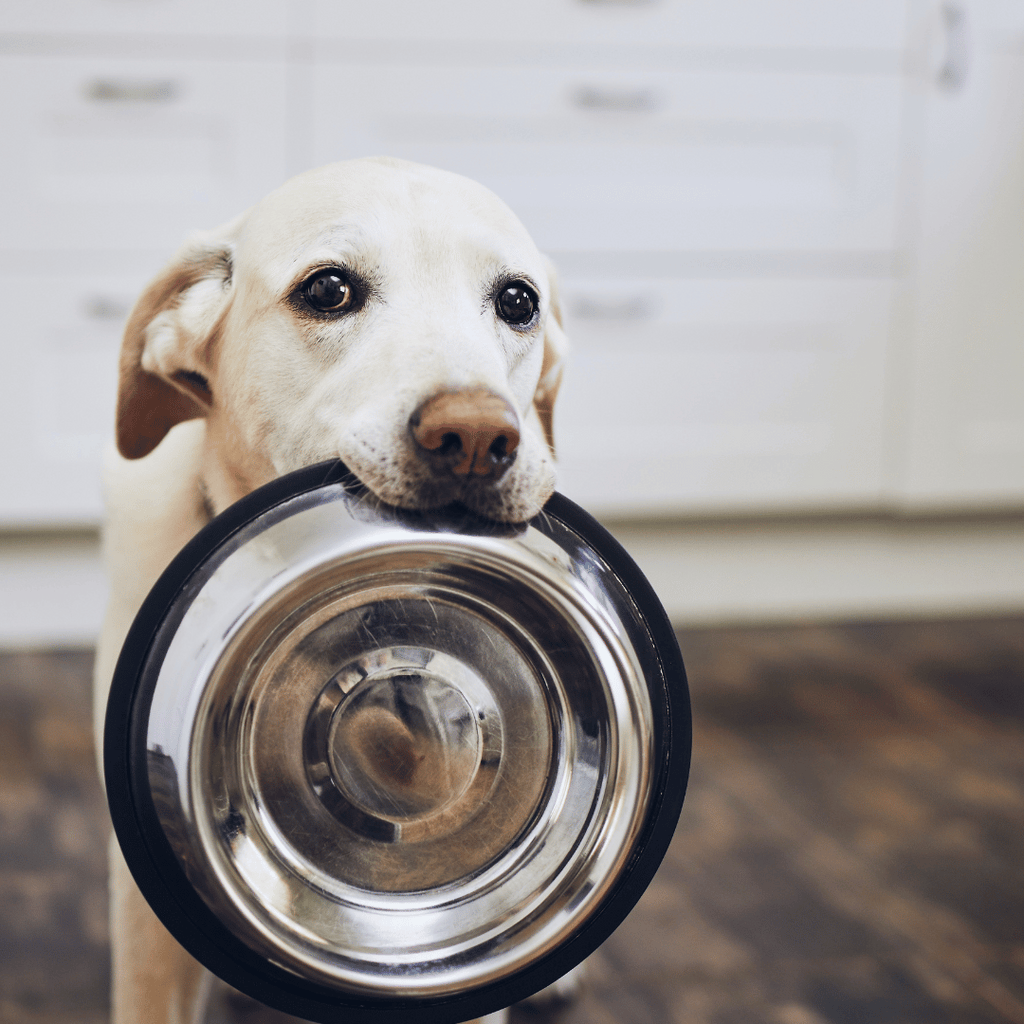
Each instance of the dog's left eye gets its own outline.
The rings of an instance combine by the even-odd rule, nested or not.
[[[539,304],[538,298],[535,292],[522,281],[515,281],[504,286],[497,296],[495,302],[497,312],[501,319],[512,325],[523,325],[530,321],[533,317]]]
[[[324,312],[343,312],[354,304],[354,292],[352,286],[343,274],[333,268],[319,272],[307,281],[302,288],[302,294],[306,302],[314,309]]]

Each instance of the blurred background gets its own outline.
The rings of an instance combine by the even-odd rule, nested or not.
[[[3,698],[0,793],[8,932],[0,941],[0,1020],[50,1020],[48,958],[86,949],[60,1021],[103,1017],[102,808],[90,781],[85,682],[101,609],[99,454],[112,432],[115,362],[123,321],[136,295],[189,231],[225,222],[295,172],[334,160],[380,153],[418,160],[478,178],[508,202],[559,268],[573,355],[556,419],[563,491],[607,523],[646,570],[681,630],[698,705],[729,764],[773,777],[751,751],[800,750],[789,781],[841,770],[806,758],[827,737],[873,763],[878,732],[893,736],[895,764],[918,780],[870,783],[848,765],[840,789],[774,790],[781,818],[799,804],[815,823],[849,798],[851,818],[828,841],[874,857],[921,836],[922,820],[985,750],[991,774],[961,792],[970,841],[953,828],[948,879],[991,875],[995,888],[970,906],[1010,907],[1024,857],[1020,695],[1024,687],[1024,7],[1022,0],[474,0],[6,0],[1,25],[0,352],[0,694]],[[919,1021],[1024,1020],[1024,950],[1016,921],[999,940],[997,983],[979,952],[966,968],[953,953],[978,938],[935,937],[942,913],[873,922],[905,958],[888,974],[831,965],[823,990],[902,992],[894,1011],[819,1005],[780,981],[770,1009],[736,981],[764,906],[728,919],[726,895],[762,886],[792,892],[797,849],[816,891],[874,893],[866,881],[836,883],[795,824],[772,847],[791,872],[753,880],[723,836],[763,835],[736,807],[763,815],[772,797],[710,773],[675,868],[686,884],[661,891],[662,908],[707,925],[700,961],[672,967],[708,998],[622,1007],[615,1020]],[[843,721],[869,723],[860,739],[830,733],[822,680],[859,695]],[[617,967],[648,995],[660,985],[628,958],[642,948],[658,958],[654,917],[625,945]],[[788,699],[792,705],[763,750],[750,739]],[[686,892],[723,893],[702,919]],[[907,991],[911,974],[929,994],[919,1014]],[[996,814],[998,841],[977,831],[983,814]],[[710,992],[733,992],[732,1010],[713,1010]],[[949,742],[964,755],[955,767],[938,756]],[[793,917],[821,912],[780,898]],[[699,873],[732,862],[736,878]],[[908,754],[907,735],[933,742]],[[890,891],[875,860],[877,892]]]

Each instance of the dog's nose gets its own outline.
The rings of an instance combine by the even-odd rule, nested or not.
[[[512,463],[520,440],[519,418],[514,408],[501,396],[483,388],[438,394],[425,402],[410,418],[410,428],[417,445],[432,458],[441,461],[450,471],[460,475],[498,476]]]

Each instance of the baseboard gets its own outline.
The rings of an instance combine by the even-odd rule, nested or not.
[[[101,563],[98,531],[52,532],[0,533],[0,646],[8,648],[30,648],[93,645],[98,634],[106,599],[107,589]]]
[[[657,523],[615,522],[608,525],[645,571],[674,621],[682,625],[734,621],[770,621],[970,615],[1024,611],[1024,518],[1007,516],[909,518],[883,517],[760,519]]]
[[[1024,612],[1024,518],[997,517],[884,518],[880,517],[775,519],[765,518],[649,522],[614,521],[607,524],[647,574],[673,620],[679,624],[970,615]],[[99,629],[106,592],[96,532],[0,534],[0,646],[9,648],[85,645],[93,643]]]

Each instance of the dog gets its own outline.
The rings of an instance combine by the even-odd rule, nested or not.
[[[159,574],[190,537],[215,515],[270,479],[322,460],[340,458],[368,489],[390,505],[421,510],[459,501],[474,512],[505,522],[524,522],[540,510],[555,486],[552,416],[567,350],[553,271],[512,212],[487,189],[458,175],[398,160],[379,158],[338,163],[297,176],[221,229],[192,236],[142,295],[128,318],[119,364],[115,448],[105,459],[105,557],[110,583],[109,603],[97,651],[94,707],[97,748],[101,750],[103,717],[116,658],[136,611]],[[195,1024],[202,1020],[211,978],[165,930],[140,894],[114,841],[111,846],[112,1017],[114,1024]]]

